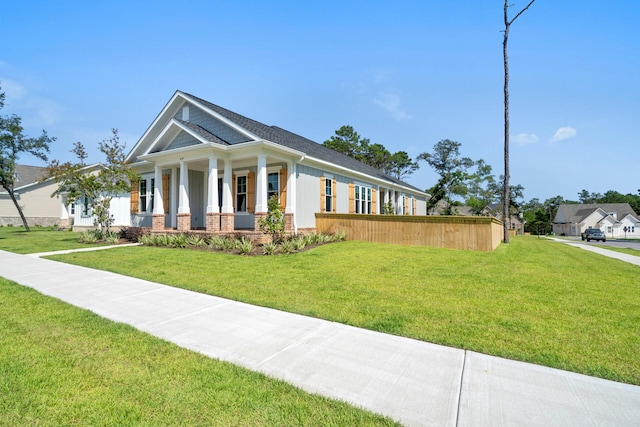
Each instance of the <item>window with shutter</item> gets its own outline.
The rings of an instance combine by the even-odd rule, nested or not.
[[[139,181],[135,181],[131,183],[130,202],[130,212],[131,214],[135,214],[139,213]]]

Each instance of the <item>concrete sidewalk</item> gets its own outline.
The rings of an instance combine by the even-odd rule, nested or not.
[[[335,323],[218,298],[111,273],[0,251],[0,276],[33,288],[42,293],[92,311],[108,319],[129,324],[141,330],[186,348],[282,379],[307,391],[342,400],[390,417],[410,426],[640,426],[640,387],[600,379],[370,331]]]
[[[591,245],[580,240],[571,240],[556,238],[550,238],[551,240],[562,243],[579,248],[605,256],[623,261],[629,263],[640,266],[640,256],[636,256],[603,248]]]

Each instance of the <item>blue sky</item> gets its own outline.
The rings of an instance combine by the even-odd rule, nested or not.
[[[96,143],[110,136],[110,128],[116,128],[131,149],[176,90],[185,91],[264,123],[276,125],[321,143],[343,125],[352,125],[359,134],[394,151],[405,150],[413,157],[432,148],[441,139],[460,141],[462,155],[488,162],[497,176],[503,173],[503,131],[502,4],[501,0],[341,1],[119,1],[25,1],[4,3],[0,21],[0,83],[8,98],[1,114],[15,113],[22,117],[28,135],[37,136],[43,128],[58,139],[51,147],[51,159],[73,160],[70,150],[76,140],[89,147],[90,161],[101,161]],[[640,124],[640,2],[636,0],[603,1],[587,0],[539,0],[513,24],[509,40],[511,113],[511,183],[523,185],[525,199],[560,196],[575,200],[580,189],[602,193],[609,190],[635,194],[640,187],[637,170]],[[439,177],[423,162],[421,169],[406,181],[420,188],[430,188]],[[526,5],[527,0],[514,0],[513,13]],[[34,159],[23,157],[21,163],[43,165]]]

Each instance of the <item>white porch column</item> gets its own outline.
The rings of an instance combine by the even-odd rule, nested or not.
[[[64,195],[60,195],[61,206],[60,215],[60,219],[68,221],[69,217],[69,214],[67,208],[67,196],[63,194]]]
[[[224,159],[223,189],[222,213],[233,213],[232,190],[232,170],[231,161],[227,159]]]
[[[286,204],[286,208],[285,213],[295,213],[296,193],[296,181],[295,176],[296,164],[292,162],[287,162],[288,174],[287,181]]]
[[[154,202],[153,215],[164,215],[163,197],[162,186],[162,168],[158,166],[155,166],[154,189]]]
[[[190,213],[189,197],[188,190],[188,170],[184,160],[180,158],[180,172],[179,195],[179,200],[178,213]]]
[[[177,213],[175,200],[176,200],[177,176],[177,168],[173,167],[171,170],[170,187],[170,193],[169,197],[170,203],[170,209],[169,209],[171,221],[171,227],[173,228],[177,227],[176,215]]]
[[[218,198],[218,179],[217,158],[214,154],[209,157],[208,177],[207,196],[207,206],[206,213],[219,213]]]
[[[257,180],[256,185],[256,200],[255,213],[263,213],[268,211],[267,200],[267,180],[266,159],[266,155],[260,154],[257,161],[257,172],[256,176]]]

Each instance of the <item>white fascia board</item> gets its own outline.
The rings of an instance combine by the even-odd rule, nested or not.
[[[174,158],[180,158],[189,161],[207,158],[209,154],[216,150],[227,151],[228,146],[222,146],[209,142],[206,143],[189,146],[156,153],[152,153],[140,156],[139,159],[154,163],[164,164],[158,162],[159,159]]]
[[[184,99],[189,101],[196,105],[203,110],[212,116],[224,123],[228,126],[239,132],[252,140],[260,140],[261,138],[223,116],[207,107],[207,106],[199,102],[198,100],[191,98],[186,94],[180,92]]]
[[[148,136],[158,123],[174,105],[178,97],[186,100],[186,98],[180,91],[176,91],[174,94],[161,111],[156,117],[138,141],[131,150],[125,159],[125,161],[130,161],[132,156],[145,141]]]
[[[398,189],[411,194],[430,197],[428,193],[417,190],[392,182],[383,179],[377,178],[367,174],[351,170],[345,167],[335,165],[335,164],[312,157],[306,156],[305,159],[319,164],[325,167],[341,172],[344,174],[361,177],[369,182],[375,182],[382,186],[389,188]]]
[[[291,157],[298,158],[299,162],[305,157],[305,153],[284,146],[267,140],[259,139],[261,140],[252,141],[226,146],[225,147],[230,154],[237,151],[256,151],[256,155],[264,148],[284,153]]]

